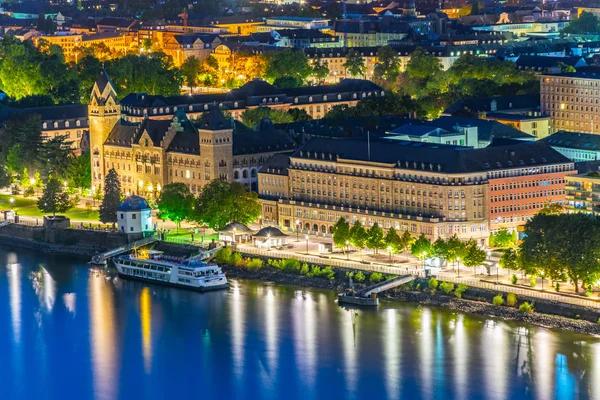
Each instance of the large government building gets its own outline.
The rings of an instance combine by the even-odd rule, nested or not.
[[[511,229],[523,224],[549,202],[563,202],[565,176],[573,172],[574,166],[570,160],[543,142],[513,142],[502,144],[494,144],[482,149],[468,149],[461,147],[402,141],[313,138],[291,155],[281,154],[272,157],[259,172],[259,195],[262,199],[264,223],[277,225],[291,232],[298,230],[329,236],[336,221],[342,216],[352,223],[359,219],[367,228],[376,222],[385,229],[392,227],[415,235],[424,234],[431,238],[447,237],[455,233],[462,239],[473,238],[484,244],[491,232],[504,227]]]
[[[163,110],[157,115],[152,111],[139,114],[139,118],[128,119],[126,108],[118,99],[115,89],[107,74],[103,70],[94,86],[88,107],[93,188],[101,187],[108,171],[114,167],[120,178],[123,192],[127,194],[137,194],[149,198],[155,197],[167,183],[184,182],[195,195],[205,185],[215,179],[225,179],[246,184],[253,190],[257,190],[257,173],[260,166],[276,153],[293,151],[295,144],[284,132],[276,130],[270,122],[264,121],[254,131],[225,117],[217,105],[206,106],[205,111],[193,114],[196,119],[189,115],[185,107],[170,106],[167,114],[164,106],[156,108]],[[169,103],[174,103],[168,98],[162,98]]]

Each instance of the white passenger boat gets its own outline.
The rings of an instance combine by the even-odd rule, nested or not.
[[[216,264],[206,262],[197,258],[187,258],[168,256],[159,251],[151,250],[135,251],[131,254],[114,257],[113,261],[118,269],[119,275],[123,277],[160,283],[197,290],[214,290],[228,287],[227,279],[221,268]]]

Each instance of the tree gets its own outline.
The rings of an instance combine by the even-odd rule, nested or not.
[[[405,230],[400,238],[400,251],[403,251],[405,254],[405,258],[408,258],[406,253],[407,253],[409,249],[411,249],[415,239],[410,233],[410,232],[406,230],[406,232]]]
[[[270,53],[266,56],[267,62],[265,73],[265,78],[272,83],[278,77],[290,76],[295,78],[300,82],[304,82],[307,77],[311,74],[312,70],[308,62],[307,56],[301,51],[291,49],[287,49],[283,51]]]
[[[99,210],[99,215],[101,223],[112,223],[114,228],[117,221],[117,213],[118,207],[121,201],[121,187],[118,175],[114,168],[111,168],[105,177],[104,194]]]
[[[594,14],[585,11],[580,14],[578,18],[572,19],[566,27],[562,31],[562,33],[575,34],[593,33],[597,33],[600,29],[600,20]]]
[[[180,68],[182,73],[185,84],[193,90],[194,87],[198,86],[199,81],[198,77],[199,77],[201,71],[202,65],[201,61],[197,57],[192,56],[185,59],[183,63]]]
[[[475,267],[483,264],[486,260],[487,255],[485,251],[477,245],[477,241],[470,239],[466,244],[464,254],[462,258],[463,264],[467,267]]]
[[[320,59],[317,59],[312,65],[312,71],[311,75],[313,76],[316,81],[321,82],[328,76],[329,76],[329,69],[328,64]]]
[[[441,63],[437,57],[428,53],[422,47],[417,47],[411,54],[406,67],[406,71],[410,79],[431,79],[437,75],[442,71]]]
[[[70,186],[78,188],[81,190],[91,187],[91,167],[90,156],[89,152],[78,156],[71,155],[69,164],[66,170],[66,178]]]
[[[379,249],[383,249],[385,247],[383,230],[379,226],[377,222],[375,222],[372,227],[368,230],[366,244],[367,248],[375,250],[377,255]]]
[[[204,224],[215,230],[219,230],[232,221],[247,224],[256,221],[260,216],[262,209],[261,205],[258,200],[258,195],[254,192],[249,192],[243,184],[236,182],[229,182],[222,180],[214,180],[204,187],[200,195],[198,196],[193,219],[200,223]]]
[[[490,246],[500,248],[504,248],[513,247],[515,244],[512,233],[505,228],[502,228],[495,233],[490,234]]]
[[[361,223],[357,220],[354,224],[350,230],[350,242],[354,248],[361,250],[365,247],[368,236],[367,232]]]
[[[302,81],[298,78],[291,76],[280,76],[282,77],[278,77],[273,81],[273,85],[280,88],[297,88],[301,86],[302,86]]]
[[[452,235],[447,241],[446,255],[446,259],[449,263],[453,263],[459,260],[463,255],[465,251],[465,244],[460,240],[456,234]]]
[[[414,242],[411,246],[411,254],[418,259],[422,261],[432,254],[432,245],[430,240],[422,233]]]
[[[401,249],[401,239],[394,227],[391,227],[388,231],[384,239],[385,246],[389,249],[388,251],[393,254],[394,254],[398,253]]]
[[[333,230],[333,241],[336,247],[344,249],[345,253],[350,239],[350,228],[349,224],[345,218],[340,217],[333,227],[332,232]]]
[[[62,213],[68,211],[72,205],[69,196],[65,191],[63,185],[57,178],[51,177],[48,181],[42,195],[37,203],[38,208],[45,213],[52,213],[54,217],[58,213]]]
[[[381,46],[377,53],[377,62],[374,68],[374,78],[381,81],[395,82],[400,72],[400,65],[398,56],[396,50],[388,46]]]
[[[352,49],[347,53],[345,61],[343,65],[346,69],[348,74],[353,77],[363,77],[366,71],[365,63],[364,59],[361,55],[357,50]]]
[[[294,122],[293,116],[289,113],[284,111],[268,108],[270,107],[257,107],[257,108],[245,110],[240,116],[241,121],[248,127],[253,127],[258,124],[263,118],[267,118],[271,120],[274,124],[283,123],[287,123]]]
[[[543,207],[539,212],[539,214],[550,215],[559,215],[565,212],[565,207],[558,203],[545,203]]]
[[[205,86],[209,87],[213,87],[217,86],[218,82],[219,70],[219,65],[217,59],[211,55],[205,59],[202,63],[198,77],[199,84]]]
[[[443,259],[447,259],[448,247],[447,243],[443,238],[439,237],[435,240],[435,241],[432,246],[432,254],[436,257],[442,258]]]
[[[499,261],[499,264],[502,268],[510,270],[517,270],[519,269],[517,253],[515,249],[511,248],[507,248],[503,253]]]
[[[174,67],[171,58],[159,52],[148,55],[127,55],[123,57],[108,60],[105,64],[106,69],[116,87],[117,91],[125,93],[136,92],[144,92],[153,95],[159,95],[168,96],[180,94],[180,88],[182,80],[180,69]]]
[[[287,111],[292,117],[294,122],[303,121],[308,121],[312,120],[312,117],[308,114],[306,110],[297,108],[292,108]]]
[[[157,202],[157,206],[161,216],[166,218],[176,223],[178,230],[182,221],[191,217],[194,204],[194,198],[186,184],[182,183],[173,183],[165,185]]]

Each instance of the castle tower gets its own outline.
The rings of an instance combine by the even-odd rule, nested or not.
[[[104,144],[109,134],[115,125],[119,122],[120,116],[120,109],[117,95],[112,82],[104,69],[102,69],[94,85],[88,107],[89,129],[92,170],[92,186],[97,188],[102,186],[104,178],[107,172],[103,161]]]
[[[233,123],[224,116],[217,106],[213,106],[205,113],[196,125],[198,130],[200,145],[200,156],[204,164],[203,177],[203,186],[216,178],[231,181],[233,172]]]

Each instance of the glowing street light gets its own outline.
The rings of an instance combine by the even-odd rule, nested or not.
[[[387,249],[388,252],[390,257],[390,264],[392,264],[392,247],[390,246],[388,246]]]

